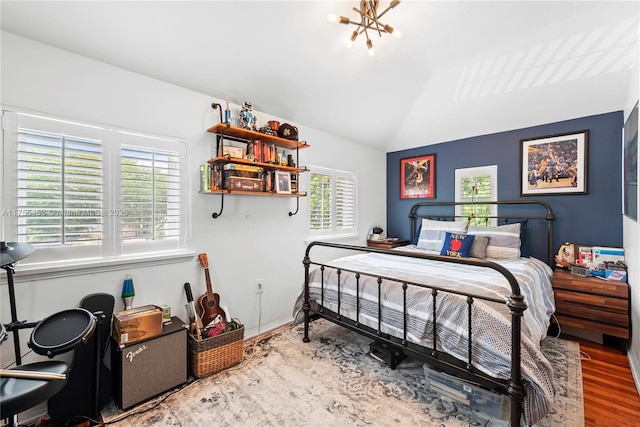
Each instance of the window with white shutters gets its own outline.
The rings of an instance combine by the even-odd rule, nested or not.
[[[93,245],[100,244],[103,236],[102,223],[103,193],[102,141],[78,136],[51,133],[25,128],[18,128],[18,183],[17,201],[18,241],[35,244],[82,245]]]
[[[310,205],[309,214],[309,236],[320,237],[342,236],[355,234],[356,226],[356,187],[355,174],[348,172],[318,167],[311,167],[309,201]]]
[[[122,231],[121,236],[123,241],[148,240],[160,240],[176,238],[180,235],[180,174],[179,153],[142,147],[125,146],[121,147],[121,187]]]
[[[491,225],[496,220],[486,220],[487,217],[497,215],[497,206],[493,205],[483,204],[484,201],[497,201],[497,165],[460,169],[456,169],[455,174],[455,184],[456,202],[468,202],[472,205],[456,206],[456,215],[468,219],[470,225]]]
[[[187,208],[184,176],[185,152],[184,144],[174,140],[138,134],[33,114],[5,111],[3,115],[4,127],[3,165],[6,172],[2,208],[3,240],[31,243],[37,250],[24,262],[63,261],[90,258],[113,257],[186,248],[186,228]]]

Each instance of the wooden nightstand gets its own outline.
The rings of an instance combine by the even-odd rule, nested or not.
[[[367,247],[373,248],[390,250],[396,247],[400,246],[404,246],[409,244],[409,240],[398,240],[387,239],[383,240],[367,240]]]
[[[630,319],[629,298],[629,285],[625,282],[604,280],[594,277],[584,277],[573,275],[566,270],[556,269],[553,275],[552,283],[554,291],[556,307],[556,316],[561,327],[565,326],[612,336],[629,340]]]

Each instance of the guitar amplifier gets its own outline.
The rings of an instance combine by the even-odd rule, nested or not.
[[[142,402],[183,384],[187,381],[187,371],[188,367],[187,358],[187,325],[177,317],[172,317],[170,324],[164,326],[160,335],[130,344],[121,346],[112,338],[111,346],[112,350],[112,371],[114,379],[113,398],[119,409],[126,410]]]

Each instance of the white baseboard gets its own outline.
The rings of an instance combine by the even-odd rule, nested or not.
[[[638,359],[637,357],[633,357],[633,355],[629,349],[628,343],[627,346],[627,356],[629,363],[632,375],[636,386],[636,390],[640,392],[640,366],[636,363]]]

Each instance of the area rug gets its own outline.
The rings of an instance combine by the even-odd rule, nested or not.
[[[492,417],[430,391],[426,386],[423,365],[420,361],[407,358],[394,371],[369,356],[369,339],[323,320],[317,320],[311,324],[310,343],[302,343],[303,325],[289,328],[254,345],[247,345],[244,363],[219,374],[190,382],[185,386],[123,413],[118,413],[112,402],[102,411],[105,424],[119,427],[132,426],[280,426],[430,426],[447,427],[470,426],[507,426],[509,422]],[[537,425],[541,427],[584,426],[580,357],[578,343],[548,337],[544,342],[543,350],[554,366],[557,391],[553,410]]]

